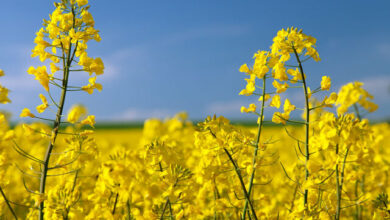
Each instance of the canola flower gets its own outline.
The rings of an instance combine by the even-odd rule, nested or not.
[[[263,67],[261,74],[267,74],[269,70],[274,80],[272,84],[276,90],[274,93],[261,94],[255,93],[256,87],[262,88],[256,85],[253,70],[248,68],[246,64],[241,67],[240,71],[251,75],[250,79],[246,79],[247,85],[245,89],[241,91],[239,95],[260,95],[259,102],[266,94],[271,100],[269,107],[281,108],[281,97],[277,94],[286,92],[289,88],[303,88],[305,101],[303,111],[304,121],[298,121],[290,120],[290,113],[298,109],[289,99],[285,99],[283,107],[284,112],[275,112],[272,118],[273,122],[279,124],[302,124],[305,128],[305,136],[303,140],[295,136],[285,127],[286,132],[296,143],[297,147],[296,151],[299,161],[303,157],[304,164],[297,163],[295,172],[304,170],[304,180],[291,178],[281,160],[282,169],[287,177],[296,184],[293,201],[291,207],[295,207],[297,210],[290,209],[291,218],[331,218],[340,219],[342,210],[343,192],[343,187],[346,174],[345,170],[347,159],[351,155],[350,148],[340,150],[341,142],[337,142],[332,149],[341,160],[329,160],[336,164],[332,169],[323,169],[318,157],[329,159],[329,155],[324,153],[323,145],[330,147],[326,142],[330,139],[341,141],[340,135],[362,119],[358,105],[370,112],[376,111],[377,107],[370,99],[374,98],[362,88],[360,82],[351,83],[342,87],[339,94],[333,93],[323,99],[321,103],[315,101],[311,96],[317,92],[330,90],[332,80],[327,76],[323,76],[319,87],[312,91],[306,82],[306,75],[303,69],[303,63],[311,59],[317,62],[321,60],[315,47],[316,39],[305,34],[296,28],[291,27],[279,31],[273,41],[270,52],[262,52],[263,55],[268,53],[269,58],[263,58],[263,62],[255,62],[255,64],[262,63]],[[336,204],[333,208],[328,204],[325,211],[321,204],[321,197],[327,190],[319,188],[313,191],[314,179],[320,180],[321,185],[334,175],[336,179],[333,194],[336,199],[332,204]],[[333,129],[329,129],[324,133],[320,133],[323,126],[321,120],[327,120],[331,115],[336,121],[330,125]],[[333,107],[333,103],[337,105],[337,117],[330,113],[324,112],[324,107]],[[253,112],[257,109],[253,102],[248,108],[242,107],[241,112]],[[357,116],[345,114],[350,106],[354,106]],[[296,64],[286,64],[292,57],[296,57]],[[327,170],[327,175],[317,177],[318,172]],[[295,204],[300,195],[303,195],[303,203]],[[323,142],[313,142],[319,138],[320,134],[328,135],[320,138]],[[356,216],[361,216],[360,212],[356,211]],[[289,85],[299,83],[301,86]],[[241,217],[245,220],[245,212]],[[322,126],[317,129],[317,123]],[[353,144],[358,144],[355,139]],[[357,205],[357,210],[362,209]],[[304,150],[300,149],[303,144]],[[366,124],[367,120],[361,122]],[[309,158],[314,157],[314,161]],[[360,134],[365,133],[361,130]]]
[[[148,219],[163,218],[190,219],[225,218],[236,219],[241,217],[245,202],[244,194],[232,164],[224,152],[224,148],[231,150],[233,158],[240,168],[243,180],[248,188],[251,173],[255,168],[254,187],[252,193],[253,203],[258,218],[271,219],[279,217],[281,219],[307,218],[332,219],[337,207],[337,197],[335,167],[338,163],[342,164],[348,147],[350,148],[345,165],[341,205],[341,217],[351,218],[358,213],[361,218],[381,219],[387,212],[382,202],[377,210],[371,203],[382,193],[388,193],[389,180],[385,176],[389,172],[386,163],[389,154],[387,141],[390,137],[390,128],[388,124],[370,125],[367,120],[359,122],[352,114],[340,120],[331,112],[322,112],[321,120],[314,122],[315,133],[312,137],[313,152],[321,152],[312,155],[308,168],[311,174],[310,181],[304,182],[304,164],[298,160],[294,148],[296,141],[283,132],[283,127],[263,127],[262,136],[267,145],[260,145],[256,165],[252,166],[253,147],[251,143],[256,135],[255,129],[231,125],[227,119],[222,117],[211,117],[198,126],[185,119],[183,114],[163,121],[155,119],[146,120],[143,130],[119,131],[97,130],[94,135],[96,140],[83,144],[83,154],[78,156],[83,167],[79,172],[74,192],[72,192],[74,176],[51,177],[56,179],[55,184],[50,183],[49,193],[45,201],[49,208],[45,218],[56,219],[93,219],[99,218],[112,219]],[[24,158],[10,149],[5,136],[9,128],[1,127],[2,135],[2,174],[9,184],[0,183],[4,192],[20,218],[35,207],[28,208],[13,204],[34,205],[36,201],[25,191],[22,180],[23,175],[9,161],[13,161],[20,166],[29,165]],[[36,147],[27,150],[31,154],[37,155],[41,134],[32,131],[28,136],[20,124],[13,131],[14,142],[29,144]],[[58,146],[65,150],[68,143],[76,146],[77,138],[64,136],[58,139]],[[297,138],[304,138],[304,129],[297,126],[287,126],[288,131]],[[65,155],[59,156],[53,164],[61,165],[68,162],[71,154],[78,155],[77,151],[70,151]],[[303,188],[309,189],[308,211],[302,206]],[[33,130],[51,130],[46,124],[30,124]],[[2,199],[1,202],[3,216],[13,217]],[[339,123],[342,131],[340,137],[333,131],[335,123]],[[279,163],[278,158],[282,161],[287,173],[292,180],[288,179]],[[33,186],[30,178],[26,177],[27,188]],[[337,156],[335,148],[339,142],[339,155]],[[36,219],[35,213],[29,218]],[[70,127],[66,132],[72,132]],[[360,211],[356,211],[357,205]]]
[[[11,101],[8,97],[9,90],[1,85],[0,86],[0,103],[4,104],[8,103],[12,102]],[[6,159],[5,155],[1,149],[0,152],[0,179],[4,179],[5,177],[5,173],[1,168],[5,167],[7,158]],[[13,216],[17,216],[6,196],[2,188],[2,184],[0,184],[0,193],[5,203],[12,214]],[[3,128],[7,129],[7,122],[5,114],[1,113],[0,114],[0,123]],[[10,132],[4,132],[3,135],[5,139],[8,139],[10,135]],[[1,68],[0,71],[0,77],[2,77],[6,74],[4,72]],[[3,184],[7,184],[7,180],[6,182],[5,180]],[[2,208],[0,208],[0,213],[2,210]]]
[[[63,193],[73,198],[63,205],[62,216],[68,218],[70,209],[76,201],[79,193],[77,186],[77,179],[80,167],[68,171],[77,161],[82,146],[91,142],[85,135],[80,135],[87,133],[75,131],[69,135],[74,136],[66,141],[73,147],[73,154],[65,153],[57,157],[55,151],[59,150],[57,138],[61,133],[60,128],[63,123],[77,123],[94,127],[95,117],[91,115],[80,121],[80,117],[85,115],[85,108],[77,107],[71,110],[68,116],[68,122],[63,122],[62,118],[67,93],[71,91],[85,91],[92,95],[94,89],[101,91],[102,87],[96,80],[96,76],[104,73],[104,65],[101,59],[88,57],[87,44],[90,40],[100,41],[99,31],[94,28],[95,23],[89,11],[88,0],[64,0],[58,3],[54,3],[55,9],[48,20],[44,19],[43,27],[37,32],[34,41],[36,45],[32,52],[32,57],[38,57],[42,63],[49,59],[49,69],[46,65],[35,67],[30,67],[27,72],[35,77],[46,91],[51,103],[49,103],[45,95],[39,94],[42,104],[35,108],[39,114],[52,107],[56,113],[54,120],[41,117],[33,113],[25,107],[19,117],[31,117],[54,123],[51,130],[43,128],[38,129],[27,125],[22,126],[27,134],[39,133],[48,146],[45,151],[44,158],[27,153],[16,141],[14,143],[17,147],[19,153],[37,164],[31,166],[35,173],[33,176],[39,178],[39,192],[35,191],[25,187],[27,191],[35,195],[37,210],[31,210],[28,216],[33,216],[36,211],[39,219],[52,218],[59,215],[58,210],[52,207],[53,200],[51,194],[56,195],[60,193],[59,199],[68,199]],[[55,189],[46,190],[49,176],[67,175],[75,173],[74,182],[70,183],[64,179]],[[70,86],[71,75],[81,71],[87,72],[90,76],[88,86]],[[52,94],[53,89],[59,89],[61,94],[57,102]],[[66,171],[62,174],[52,172],[58,169]],[[66,162],[66,157],[71,158],[71,162]],[[68,189],[69,184],[74,185]],[[38,163],[38,170],[35,172]]]
[[[0,103],[2,104],[6,104],[11,102],[11,101],[8,96],[9,92],[9,90],[5,87],[0,84]],[[0,77],[3,77],[5,75],[3,70],[1,68],[0,70]]]
[[[56,8],[37,35],[33,55],[39,57],[41,61],[50,60],[48,66],[32,67],[27,71],[43,86],[45,94],[39,94],[39,103],[35,112],[25,107],[19,116],[39,120],[29,124],[20,124],[11,129],[6,114],[0,113],[0,180],[0,219],[232,219],[390,219],[389,196],[390,191],[389,154],[390,124],[372,124],[364,118],[366,113],[375,111],[378,107],[360,82],[350,83],[342,87],[338,93],[324,94],[320,99],[318,93],[330,91],[332,83],[328,76],[323,76],[317,87],[308,85],[306,80],[313,74],[304,72],[304,63],[310,60],[320,61],[316,46],[316,39],[295,28],[281,29],[274,39],[269,51],[257,51],[253,57],[253,65],[244,64],[238,70],[247,75],[246,85],[238,94],[246,96],[255,96],[257,101],[241,108],[241,112],[254,115],[258,128],[249,128],[231,124],[224,116],[210,116],[198,124],[193,124],[184,112],[166,120],[147,119],[142,130],[93,130],[95,119],[82,104],[73,105],[65,118],[63,106],[69,90],[90,93],[103,88],[97,81],[99,75],[103,74],[104,65],[101,59],[89,57],[86,51],[88,40],[100,40],[99,33],[94,27],[87,0],[65,0],[55,4]],[[74,86],[70,84],[71,74],[86,71],[90,77],[85,86]],[[294,89],[302,90],[303,103],[294,103],[283,95]],[[0,87],[0,103],[10,102],[7,89]],[[269,117],[274,123],[283,125],[278,127],[264,126]],[[54,110],[55,120],[41,116]],[[294,119],[295,111],[302,111],[303,120]],[[277,110],[272,116],[265,113],[266,108]],[[54,90],[62,94],[58,102]]]

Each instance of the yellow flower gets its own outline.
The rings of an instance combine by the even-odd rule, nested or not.
[[[24,108],[22,111],[22,114],[21,112],[20,117],[29,117],[33,118],[37,117],[33,114],[31,112],[28,108]]]
[[[87,113],[87,109],[82,105],[74,105],[69,112],[67,117],[67,121],[71,123],[75,123],[79,121],[81,117],[85,117],[85,116]]]
[[[81,15],[82,19],[85,24],[92,26],[94,26],[95,23],[93,18],[92,14],[85,10],[81,13]]]
[[[309,179],[303,182],[305,183],[302,184],[302,188],[306,190],[313,188],[316,188],[316,183],[312,180],[314,179]]]
[[[8,97],[9,90],[1,85],[0,86],[0,103],[4,104],[8,103],[12,102],[11,101]]]
[[[248,96],[252,95],[256,88],[255,87],[255,76],[253,75],[252,74],[250,79],[245,79],[247,82],[246,88],[242,90],[239,94],[239,95],[243,95]]]
[[[48,104],[46,97],[42,94],[39,95],[39,96],[42,102],[42,104],[36,107],[36,108],[38,112],[39,113],[40,113],[44,112],[49,105]]]
[[[288,100],[290,99],[286,99],[284,105],[284,112],[288,114],[292,111],[296,109],[295,105],[292,105],[290,101]]]
[[[48,75],[46,66],[42,66],[35,68],[31,66],[28,70],[28,74],[34,75],[36,78],[34,79],[38,80],[45,89],[47,91],[49,91],[49,75]]]
[[[241,113],[245,112],[247,113],[251,112],[255,112],[256,110],[256,105],[253,103],[251,103],[248,108],[247,108],[243,106],[241,108]]]
[[[286,73],[286,68],[284,67],[284,63],[280,62],[279,62],[273,67],[274,73],[273,71],[273,76],[274,78],[279,80],[282,81],[288,80],[288,77]]]
[[[319,171],[322,167],[320,163],[316,160],[314,158],[308,161],[308,165],[307,166],[310,173],[315,173]]]
[[[339,91],[336,103],[336,104],[340,106],[336,109],[339,115],[343,114],[347,112],[349,107],[355,104],[359,104],[368,111],[372,112],[376,110],[378,106],[374,103],[370,101],[369,100],[369,99],[373,99],[373,96],[367,92],[367,91],[362,88],[363,84],[363,83],[359,82],[355,82],[353,83],[349,83],[341,87],[340,91]]]
[[[270,103],[270,106],[273,107],[280,108],[281,102],[280,98],[281,99],[279,95],[274,95]]]
[[[80,7],[85,5],[88,4],[88,0],[76,0],[77,3]]]
[[[33,198],[34,201],[35,199],[35,204],[33,205],[37,206],[43,202],[43,201],[47,200],[47,195],[43,194],[33,194],[32,198]]]
[[[0,70],[0,77],[3,76],[4,76],[4,72],[1,68]]]
[[[270,95],[269,94],[265,94],[265,97],[264,102],[268,101],[270,97]],[[258,100],[259,101],[263,101],[263,96],[260,96]]]
[[[79,65],[83,66],[85,71],[89,72],[90,75],[95,72],[97,76],[103,74],[104,70],[104,65],[103,61],[99,58],[94,59],[88,56],[86,52],[85,52],[80,55]]]
[[[177,215],[176,214],[176,219],[180,220],[181,219],[183,218],[184,214],[184,209],[181,209]]]
[[[297,67],[295,70],[291,69],[288,69],[287,72],[289,74],[293,76],[293,77],[290,81],[291,83],[295,83],[300,80],[302,80],[302,76],[299,70],[298,69]]]
[[[89,126],[94,127],[95,121],[95,116],[93,115],[89,115],[87,118],[81,121],[81,124],[86,125],[91,125]]]
[[[55,65],[55,63],[50,63],[50,69],[52,74],[58,71],[60,68]]]
[[[273,114],[272,121],[273,122],[277,124],[281,124],[279,123],[286,124],[286,122],[289,118],[289,114],[285,113],[276,112]]]
[[[362,100],[364,101],[360,101],[359,104],[369,112],[373,112],[377,110],[378,109],[378,105],[368,100]]]
[[[331,81],[330,77],[326,76],[323,76],[322,78],[321,85],[321,89],[324,90],[329,90],[331,86]]]
[[[82,90],[86,91],[87,93],[92,94],[94,89],[98,89],[96,90],[101,91],[102,89],[102,85],[100,83],[96,83],[96,76],[94,77],[89,78],[89,84],[85,86],[82,87]]]
[[[36,131],[30,126],[26,124],[22,124],[22,129],[23,127],[24,134],[28,136],[34,134]]]
[[[94,132],[93,130],[85,130],[78,135],[83,136],[87,136],[95,133]]]
[[[266,64],[267,64],[268,52],[264,51],[258,51],[258,52],[254,54],[255,61],[253,67],[253,74],[260,79],[264,77],[264,76],[269,70],[269,69]]]
[[[2,113],[0,113],[0,124],[4,123],[5,121],[6,123],[6,118],[4,114]]]
[[[252,75],[260,79],[264,77],[264,76],[269,70],[268,66],[267,65],[268,52],[266,51],[258,51],[258,52],[254,54],[253,58],[255,59],[254,64],[252,69],[251,69],[245,64],[241,65],[240,69],[239,70],[240,72],[244,72],[252,77]]]
[[[5,141],[13,139],[15,137],[15,133],[14,130],[11,130],[7,131],[3,137],[3,141],[4,139]]]
[[[96,60],[95,58],[89,67],[91,73],[92,72],[96,73],[96,75],[100,75],[103,74],[104,70],[104,64],[101,58],[96,58]]]
[[[274,80],[272,84],[277,90],[276,92],[278,93],[282,93],[286,91],[289,86],[288,85],[286,82],[283,84],[279,83],[278,81]]]
[[[311,98],[312,94],[310,87],[307,87],[307,95],[309,99]]]
[[[73,28],[69,31],[69,35],[71,39],[71,43],[75,44],[76,43],[81,40],[82,40],[83,34],[83,32],[79,31],[75,32],[77,31]]]
[[[302,31],[297,29],[298,28],[291,27],[286,29],[288,30],[283,29],[278,31],[277,35],[273,40],[273,44],[271,47],[272,54],[280,56],[280,61],[284,62],[290,59],[290,54],[294,53],[294,49],[300,55],[306,48],[306,52],[305,56],[309,56],[316,61],[320,60],[317,50],[315,48],[316,39],[313,37],[305,35]]]
[[[248,67],[247,64],[243,64],[242,66],[241,64],[239,71],[242,72],[249,74],[249,75],[253,73],[252,72]]]
[[[337,95],[335,92],[332,92],[329,97],[325,97],[324,101],[322,102],[326,104],[324,105],[327,105],[327,107],[331,107],[331,105],[335,103],[337,99],[338,96]]]

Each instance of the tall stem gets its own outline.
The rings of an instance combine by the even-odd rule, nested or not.
[[[236,172],[237,176],[239,179],[243,192],[245,197],[248,202],[252,212],[254,219],[257,220],[257,216],[255,210],[251,201],[249,198],[249,195],[242,177],[240,169],[229,152],[225,147],[224,150],[232,164],[233,164],[235,172]]]
[[[354,109],[357,117],[359,120],[360,121],[361,121],[361,117],[357,104],[355,104],[357,103],[353,104]]]
[[[65,49],[62,44],[63,60],[63,78],[62,82],[60,102],[58,104],[58,108],[55,120],[53,126],[51,139],[48,147],[47,147],[44,159],[43,168],[41,174],[39,191],[41,195],[45,195],[46,181],[47,175],[51,153],[54,147],[55,142],[60,128],[63,110],[64,107],[67,90],[71,63],[73,62],[75,52],[74,52],[72,56],[72,44],[73,43],[69,42],[69,46],[66,58],[64,51]],[[44,201],[41,201],[39,205],[39,219],[42,220],[44,219]],[[74,9],[72,6],[73,24],[73,29],[75,26],[75,14]],[[77,41],[74,51],[77,51],[77,46],[78,42]]]
[[[168,207],[170,200],[169,202],[169,197],[168,197],[165,204],[164,205],[160,219],[161,220],[165,219],[164,218],[164,217],[166,210]]]
[[[262,96],[263,98],[261,106],[260,119],[259,123],[258,128],[257,136],[255,144],[256,144],[254,152],[253,157],[252,165],[253,167],[249,183],[248,194],[248,198],[250,199],[253,186],[253,184],[255,173],[256,168],[255,170],[256,159],[257,157],[261,134],[263,122],[264,108],[265,99],[266,87],[266,76],[264,76],[263,79]],[[242,214],[242,219],[245,220],[248,206],[249,201],[246,199],[244,207]]]
[[[360,218],[360,209],[359,205],[356,205],[354,218],[355,220],[359,220]],[[355,197],[358,198],[359,194],[359,180],[357,180],[355,184]]]
[[[173,212],[171,203],[168,199],[169,203],[169,208],[170,218],[168,219],[173,220],[174,219],[173,216]]]
[[[0,192],[2,195],[2,196],[4,199],[10,211],[16,220],[18,219],[15,212],[9,202],[6,196],[1,187],[0,185]]]
[[[68,65],[67,67],[62,74],[64,75],[63,82],[63,87],[61,92],[61,96],[59,104],[59,107],[57,112],[56,119],[53,125],[52,136],[50,143],[46,151],[43,167],[41,174],[40,183],[40,194],[44,196],[45,192],[46,181],[48,169],[51,153],[52,151],[57,137],[58,131],[60,127],[63,109],[65,101],[67,87],[69,74]],[[39,220],[43,220],[44,212],[43,214],[44,206],[44,201],[42,201],[39,206]]]
[[[340,219],[341,213],[341,201],[342,199],[341,195],[343,187],[344,177],[345,171],[346,161],[349,151],[349,146],[346,150],[340,174],[340,178],[338,174],[339,173],[338,168],[338,163],[336,166],[336,171],[337,185],[338,183],[337,190],[337,206],[335,219],[338,220]]]
[[[335,219],[338,220],[340,216],[341,204],[341,189],[339,173],[339,165],[337,162],[336,167],[336,185],[337,201],[336,212]],[[335,150],[336,155],[338,158],[339,150],[339,143],[337,143]],[[338,132],[338,136],[340,136],[341,130],[341,128]]]
[[[305,113],[306,117],[305,130],[305,158],[305,179],[307,182],[309,175],[308,164],[309,158],[310,160],[309,143],[309,129],[310,115],[309,96],[306,81],[301,61],[298,54],[296,50],[293,45],[293,49],[297,62],[298,62],[302,80],[303,84],[303,88],[305,96]],[[308,204],[307,203],[308,197],[308,191],[309,190],[305,189],[304,196],[304,205]]]
[[[126,203],[127,209],[127,220],[131,220],[132,219],[131,216],[131,211],[130,200],[128,199]]]
[[[115,197],[114,205],[113,208],[112,213],[114,216],[116,209],[117,203],[118,201],[119,193],[117,193]]]
[[[339,170],[339,166],[337,163],[336,168],[336,184],[337,192],[336,190],[337,194],[337,201],[336,212],[335,219],[338,220],[340,219],[341,207],[341,191],[342,187],[340,183]]]

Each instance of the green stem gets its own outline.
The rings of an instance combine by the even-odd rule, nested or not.
[[[119,193],[116,193],[114,204],[112,212],[113,216],[114,215],[116,211],[117,202],[118,202]]]
[[[292,211],[294,207],[294,201],[295,201],[298,190],[299,184],[296,184],[296,186],[294,190],[293,197],[291,202],[290,209]]]
[[[361,219],[360,218],[360,208],[358,204],[357,203],[355,210],[355,220]],[[355,184],[355,197],[358,198],[359,196],[358,192],[359,188],[359,180],[357,180]]]
[[[264,75],[263,79],[262,94],[263,100],[262,100],[260,117],[260,121],[258,127],[255,150],[254,151],[252,165],[253,167],[249,183],[248,194],[248,196],[250,199],[253,186],[253,184],[255,173],[255,169],[256,159],[258,151],[260,140],[262,128],[264,112],[265,96],[266,90],[266,75]],[[249,203],[248,199],[246,199],[244,207],[242,214],[242,219],[245,220],[247,211],[248,203]]]
[[[70,67],[74,57],[70,55],[72,50],[72,44],[70,41],[69,45],[68,54],[67,58],[63,57],[63,77],[61,93],[60,101],[58,105],[58,110],[56,115],[56,119],[53,124],[52,137],[49,146],[47,147],[44,159],[43,168],[41,174],[39,192],[43,196],[45,193],[46,181],[50,158],[58,133],[60,127],[63,109],[64,107],[67,90],[69,75],[69,67]],[[39,219],[42,220],[44,219],[44,201],[41,201],[39,205]],[[73,21],[73,26],[74,28],[75,20],[74,10],[72,7]],[[74,50],[77,50],[77,43],[76,45]],[[62,53],[64,54],[64,49],[62,49]],[[63,45],[60,47],[64,48]]]
[[[9,202],[6,196],[1,187],[0,185],[0,192],[2,195],[10,211],[16,220],[18,219],[15,212]]]
[[[341,206],[341,187],[339,177],[339,166],[337,163],[336,168],[336,178],[337,200],[336,212],[335,219],[338,220],[339,220],[340,216]]]
[[[79,171],[78,169],[75,173],[75,175],[72,188],[72,192],[73,192],[76,186],[77,182],[77,180]]]
[[[252,212],[254,219],[257,220],[257,216],[255,210],[251,201],[249,197],[249,195],[246,189],[246,187],[241,174],[240,169],[229,152],[225,147],[224,150],[235,169],[234,169],[238,177],[246,199],[248,202]]]
[[[339,165],[337,162],[335,170],[336,174],[336,184],[337,202],[335,218],[337,220],[340,218],[341,204],[341,189],[339,173]],[[339,151],[339,145],[337,142],[335,149],[336,156],[338,157]],[[340,137],[341,129],[336,133],[338,133],[338,137],[339,135]]]
[[[55,122],[54,121],[53,129],[52,138],[48,147],[46,151],[40,182],[40,194],[45,194],[46,179],[49,165],[49,162],[52,150],[54,146],[55,141],[57,137],[58,131],[60,127],[61,121],[61,117],[65,101],[66,93],[66,87],[68,83],[69,71],[64,71],[64,77],[63,86],[65,87],[62,91],[58,110]],[[43,220],[44,210],[44,201],[42,201],[39,206],[39,220]]]
[[[164,218],[164,217],[166,210],[168,207],[170,200],[169,202],[169,198],[167,198],[165,205],[164,205],[160,219],[161,220],[165,219]]]
[[[365,176],[363,173],[362,179],[360,183],[360,189],[362,194],[366,193],[365,192],[364,186],[365,184]],[[363,216],[364,206],[360,205],[359,206],[359,219],[363,219]]]
[[[355,104],[357,103],[353,104],[354,109],[356,113],[357,117],[359,120],[360,121],[361,121],[361,117],[357,104]]]
[[[126,203],[127,208],[127,212],[128,220],[129,220],[133,219],[131,217],[131,211],[130,200],[128,199]]]
[[[169,204],[169,206],[170,220],[171,220],[175,219],[173,217],[173,212],[171,204],[171,203],[168,199],[169,203],[168,206]]]
[[[347,148],[344,156],[341,173],[339,178],[338,163],[336,166],[336,170],[337,188],[337,205],[335,219],[338,220],[340,219],[341,213],[341,206],[342,194],[341,196],[343,186],[345,170],[346,160],[349,152],[349,148]]]
[[[310,126],[309,128],[310,116],[310,112],[309,99],[307,86],[305,76],[300,58],[295,48],[293,46],[293,50],[297,61],[298,62],[301,75],[305,97],[305,113],[306,117],[305,132],[305,137],[306,135],[305,142],[305,179],[307,182],[309,175],[308,164],[309,158],[310,160],[309,143],[309,132]],[[305,189],[304,196],[304,205],[308,204],[307,203],[308,197],[308,191],[309,190]]]

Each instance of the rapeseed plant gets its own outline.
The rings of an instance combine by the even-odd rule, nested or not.
[[[56,8],[50,16],[50,20],[44,20],[43,27],[36,33],[36,37],[34,41],[36,45],[32,52],[32,57],[39,57],[40,61],[44,62],[49,59],[50,61],[50,75],[47,71],[46,65],[37,67],[30,67],[27,72],[35,77],[46,91],[51,101],[50,105],[43,93],[39,95],[42,102],[37,108],[37,113],[43,113],[48,107],[54,107],[56,112],[54,120],[36,116],[27,108],[22,111],[20,117],[30,117],[45,120],[53,123],[51,131],[37,131],[26,125],[25,128],[41,133],[43,137],[49,140],[45,155],[43,159],[31,155],[18,147],[25,157],[39,163],[39,193],[35,193],[38,197],[38,210],[39,219],[44,219],[44,214],[48,215],[52,217],[58,215],[58,210],[61,209],[63,218],[68,218],[69,210],[77,201],[72,197],[79,193],[75,186],[78,174],[78,170],[68,171],[63,174],[75,173],[74,185],[66,190],[66,194],[73,198],[61,208],[44,207],[46,199],[49,204],[53,204],[51,193],[59,194],[56,190],[46,193],[47,177],[51,175],[48,172],[72,164],[70,163],[51,165],[53,150],[57,145],[56,140],[60,133],[61,124],[70,123],[76,123],[87,124],[93,127],[95,119],[93,115],[89,116],[80,122],[77,120],[86,112],[82,107],[72,109],[68,117],[68,122],[62,122],[65,100],[69,91],[85,91],[92,95],[94,89],[101,90],[102,86],[96,82],[96,75],[103,75],[104,65],[100,58],[94,59],[88,56],[86,51],[88,41],[93,40],[100,41],[99,31],[94,28],[94,21],[92,16],[89,12],[88,0],[79,1],[69,0],[64,0],[54,4]],[[69,85],[70,79],[70,75],[82,71],[86,72],[90,75],[89,84],[85,86],[73,86]],[[75,136],[77,140],[69,140],[71,144],[79,142],[80,148],[85,139],[79,133],[69,134]],[[53,86],[59,88],[61,95],[57,102],[52,94]],[[59,190],[67,187],[68,183],[64,181]],[[58,158],[59,162],[65,160],[61,157],[68,154],[63,154]],[[57,200],[67,200],[60,196]],[[55,73],[62,72],[60,76]],[[51,48],[51,52],[46,50]],[[62,175],[57,173],[52,175]],[[62,66],[58,66],[61,62]]]
[[[210,116],[198,124],[193,124],[184,112],[165,120],[147,119],[142,130],[121,131],[93,130],[95,119],[82,104],[72,105],[66,116],[64,107],[70,91],[92,93],[103,89],[96,79],[105,71],[102,59],[89,57],[86,51],[88,41],[93,40],[100,41],[99,31],[95,29],[93,17],[89,12],[88,0],[63,0],[55,4],[55,10],[37,33],[32,55],[49,64],[31,68],[27,71],[43,86],[45,94],[39,94],[40,103],[34,111],[24,108],[19,116],[38,121],[28,124],[20,124],[11,129],[6,114],[0,113],[0,202],[0,219],[49,219],[312,219],[386,219],[390,216],[388,196],[390,192],[389,148],[390,126],[386,123],[373,125],[365,118],[366,113],[375,111],[378,107],[360,82],[350,83],[319,99],[317,93],[329,91],[332,84],[330,77],[324,75],[317,87],[310,88],[307,78],[313,75],[304,72],[304,63],[310,60],[321,61],[316,48],[316,39],[293,27],[280,30],[275,37],[269,51],[260,50],[253,55],[253,65],[243,64],[238,70],[247,75],[245,88],[240,91],[239,95],[256,97],[257,101],[241,107],[241,112],[255,115],[257,126],[252,128],[235,125],[223,116]],[[87,71],[89,79],[85,86],[72,86],[71,75]],[[295,88],[302,89],[303,103],[295,103],[284,95]],[[9,103],[8,90],[0,85],[0,103]],[[266,108],[281,109],[268,118],[265,112]],[[301,111],[303,120],[292,118],[296,111]],[[264,125],[271,122],[282,125],[271,127]],[[54,111],[54,119],[44,116]],[[0,69],[0,76],[5,74]]]

